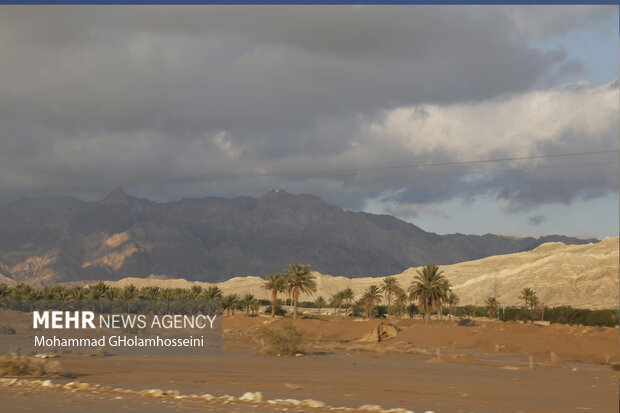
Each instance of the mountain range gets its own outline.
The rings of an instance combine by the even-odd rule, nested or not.
[[[154,275],[217,283],[241,275],[260,275],[279,271],[291,262],[309,263],[316,271],[348,277],[378,276],[399,273],[408,268],[433,263],[442,265],[531,250],[546,242],[562,242],[566,244],[584,244],[595,241],[556,235],[534,238],[518,238],[487,234],[481,236],[459,234],[437,235],[391,216],[347,211],[309,194],[292,195],[280,190],[273,190],[257,197],[239,197],[232,199],[212,197],[183,199],[179,201],[160,203],[128,195],[118,187],[101,201],[89,202],[70,197],[22,200],[0,208],[0,283],[25,282],[34,285],[89,280],[116,280],[126,277],[142,278]]]

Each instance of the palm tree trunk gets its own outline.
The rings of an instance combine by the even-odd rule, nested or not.
[[[296,290],[297,291],[293,291],[293,319],[296,319],[297,315],[298,296],[298,291]]]
[[[387,299],[388,297],[388,316],[392,315],[391,314],[391,294],[388,294]]]
[[[272,302],[271,317],[274,318],[275,316],[275,312],[277,304],[277,294],[276,290],[273,290],[272,293]]]

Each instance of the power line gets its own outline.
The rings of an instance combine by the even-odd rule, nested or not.
[[[516,171],[521,171],[545,169],[550,169],[570,167],[618,164],[620,160],[616,160],[614,161],[590,162],[566,164],[554,165],[547,165],[528,167],[512,168],[508,168],[488,170],[469,171],[428,174],[423,174],[391,176],[358,177],[353,178],[349,181],[379,180],[382,179],[401,179],[412,178],[435,177],[461,175],[466,175],[489,174]]]
[[[100,176],[91,178],[89,184],[96,182],[100,183],[112,180],[117,183],[119,180],[136,182],[153,181],[210,180],[215,179],[253,177],[315,175],[361,172],[436,167],[482,164],[506,162],[575,157],[613,153],[620,153],[618,149],[610,150],[544,155],[476,160],[431,163],[409,164],[374,167],[349,168],[270,172],[232,173],[183,175],[172,176],[168,175],[158,176],[154,175],[146,176],[120,176],[110,177]],[[617,163],[613,162],[587,163],[568,165],[561,165],[514,168],[486,171],[415,175],[418,176],[435,176],[496,173],[508,171],[541,169],[560,167]],[[41,183],[62,181],[73,185],[84,178],[74,175],[63,177],[38,177],[36,182]],[[354,180],[398,178],[403,178],[411,176],[392,177],[356,177]],[[9,177],[0,177],[0,184],[11,184]]]
[[[459,161],[432,163],[410,164],[374,167],[308,170],[294,171],[266,172],[238,173],[211,174],[197,175],[189,177],[176,177],[173,179],[212,179],[221,178],[244,177],[278,176],[295,175],[310,175],[372,171],[418,168],[480,164],[530,160],[559,158],[583,156],[620,152],[618,149],[608,150],[572,153],[518,157],[479,160]]]

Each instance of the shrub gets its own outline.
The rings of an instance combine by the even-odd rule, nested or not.
[[[4,325],[0,326],[0,334],[16,334],[16,330],[10,325]]]
[[[289,322],[283,323],[280,329],[270,329],[266,327],[260,330],[259,338],[266,342],[267,346],[264,350],[267,354],[294,355],[303,352],[302,344],[303,338],[303,332],[295,327],[292,323]]]
[[[386,316],[387,312],[388,309],[386,305],[378,305],[373,308],[372,316],[378,318],[383,318]]]
[[[410,304],[407,308],[407,313],[408,313],[410,317],[412,317],[419,312],[418,306],[415,304]]]
[[[599,326],[603,326],[612,327],[618,324],[618,319],[619,319],[617,310],[593,310],[586,318],[585,325]]]
[[[500,315],[499,317],[501,321],[529,321],[531,317],[530,311],[525,309],[513,307],[507,307],[500,311]]]
[[[29,357],[17,355],[8,355],[0,358],[0,376],[44,376],[48,373],[44,362],[40,361],[34,361]]]
[[[277,306],[275,311],[275,315],[284,316],[287,314],[287,311],[281,307],[279,306]],[[266,309],[265,309],[264,313],[267,314],[271,314],[271,305],[270,303]]]

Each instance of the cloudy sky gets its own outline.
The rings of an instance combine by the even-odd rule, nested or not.
[[[437,233],[536,235],[555,233],[582,236],[618,236],[619,153],[468,164],[449,164],[457,162],[615,150],[619,148],[619,34],[617,6],[455,7],[415,6],[332,6],[246,7],[210,6],[116,7],[0,7],[0,204],[23,198],[68,195],[95,201],[120,184],[130,194],[161,201],[208,195],[223,196],[256,195],[276,187],[292,193],[312,193],[346,209],[391,214]],[[444,166],[386,168],[430,163]]]

